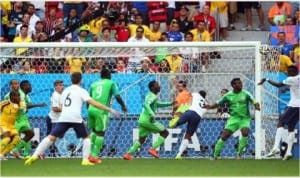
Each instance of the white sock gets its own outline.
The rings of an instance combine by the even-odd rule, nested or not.
[[[89,153],[90,155],[91,143],[89,138],[85,138],[84,140],[83,138],[83,146],[82,150],[83,148],[82,155],[83,160],[84,159],[88,159]]]
[[[273,151],[275,149],[279,149],[279,145],[282,138],[282,135],[284,131],[284,128],[283,127],[279,127],[278,129],[277,127],[275,138],[274,146],[273,147]]]
[[[179,148],[179,150],[178,155],[182,155],[182,154],[187,147],[189,142],[188,139],[184,139],[181,144]]]
[[[44,153],[46,149],[47,150],[53,143],[54,142],[50,140],[48,136],[44,138],[40,143],[36,149],[33,155],[33,156],[37,156]]]
[[[292,151],[293,144],[294,140],[294,132],[289,132],[288,135],[287,144],[288,142],[287,152],[286,150],[286,155],[292,155],[291,151]]]

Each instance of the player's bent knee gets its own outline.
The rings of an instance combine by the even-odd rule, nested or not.
[[[48,139],[49,137],[50,141],[55,142],[56,141],[56,137],[52,135],[48,135]]]

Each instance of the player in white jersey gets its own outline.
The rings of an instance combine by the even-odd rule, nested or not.
[[[54,82],[54,86],[55,90],[52,95],[50,99],[51,102],[50,111],[46,120],[47,126],[47,135],[50,134],[51,130],[55,127],[55,125],[58,121],[58,119],[60,115],[61,111],[60,102],[61,95],[63,91],[64,85],[62,80],[57,80]]]
[[[287,141],[288,145],[287,150],[283,158],[283,160],[287,160],[291,158],[292,158],[292,153],[291,153],[295,136],[294,129],[297,124],[299,120],[300,100],[300,75],[298,74],[298,70],[296,66],[292,65],[287,68],[288,77],[286,79],[281,82],[276,82],[269,79],[264,78],[257,84],[259,85],[263,84],[266,81],[272,85],[278,87],[289,86],[290,92],[290,100],[283,114],[280,115],[277,127],[273,149],[271,151],[266,157],[270,157],[280,153],[279,145],[283,135],[284,129],[284,125],[288,125],[288,139]]]
[[[72,85],[65,89],[62,94],[61,98],[62,110],[61,114],[55,127],[47,137],[43,139],[31,157],[25,161],[25,165],[30,165],[39,158],[37,156],[43,154],[45,150],[51,146],[55,141],[57,137],[62,137],[69,128],[73,128],[75,130],[77,137],[83,139],[83,146],[82,150],[83,154],[82,164],[84,166],[94,165],[93,163],[89,162],[88,158],[90,151],[91,145],[87,130],[83,122],[81,115],[82,106],[84,102],[94,106],[100,109],[108,111],[118,116],[118,112],[97,102],[91,98],[86,90],[80,87],[82,79],[81,73],[77,72],[71,75]]]
[[[197,129],[201,119],[206,111],[206,110],[207,109],[203,108],[206,103],[207,105],[207,102],[205,98],[206,96],[206,92],[200,89],[199,93],[192,93],[192,103],[188,110],[183,113],[180,117],[178,121],[178,122],[168,124],[173,128],[183,124],[187,122],[187,126],[186,131],[184,138],[184,139],[181,143],[178,154],[176,155],[175,159],[182,159],[181,156],[183,152],[187,147],[189,142],[190,141],[192,136],[195,132]]]
[[[46,119],[47,130],[46,135],[49,135],[51,131],[55,126],[57,122],[61,112],[60,101],[61,95],[63,91],[64,87],[63,81],[61,80],[57,80],[55,81],[54,82],[54,86],[55,90],[52,94],[50,101],[51,102],[50,111],[47,118]],[[52,156],[56,156],[56,153],[58,153],[58,149],[56,148],[55,144],[54,144],[50,146],[50,153],[53,153]],[[44,155],[40,155],[41,157],[39,158],[43,159],[44,157]]]

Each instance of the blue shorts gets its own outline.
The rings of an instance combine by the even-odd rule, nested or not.
[[[48,116],[47,115],[46,121],[47,129],[47,133],[45,134],[49,135],[51,131],[52,130],[53,130],[56,124],[56,122],[52,122],[50,117]]]
[[[84,124],[85,123],[75,123],[61,122],[57,122],[54,128],[51,130],[50,135],[52,135],[56,137],[62,138],[69,128],[73,128],[76,134],[77,138],[86,138],[88,136],[88,132]]]
[[[180,116],[179,121],[178,121],[176,126],[182,125],[183,124],[187,122],[188,123],[187,125],[186,134],[188,134],[193,135],[196,130],[197,130],[198,126],[198,125],[200,122],[201,118],[196,112],[191,110],[188,110],[181,115]]]
[[[279,120],[280,121],[286,125],[288,125],[288,128],[293,130],[294,129],[296,125],[299,120],[299,112],[300,108],[298,107],[287,107],[284,112],[280,115]]]

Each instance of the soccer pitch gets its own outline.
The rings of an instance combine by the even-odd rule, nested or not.
[[[92,166],[85,167],[80,165],[82,159],[75,159],[51,159],[39,160],[30,166],[24,166],[24,160],[9,159],[8,161],[1,161],[1,176],[25,176],[29,177],[34,176],[80,176],[84,177],[91,176],[171,176],[219,176],[299,176],[299,160],[292,160],[286,161],[270,159],[271,160],[258,160],[248,159],[240,160],[228,159],[211,161],[207,159],[185,159],[181,160],[169,159],[135,159],[130,161],[126,161],[122,159],[103,159],[102,163]]]

